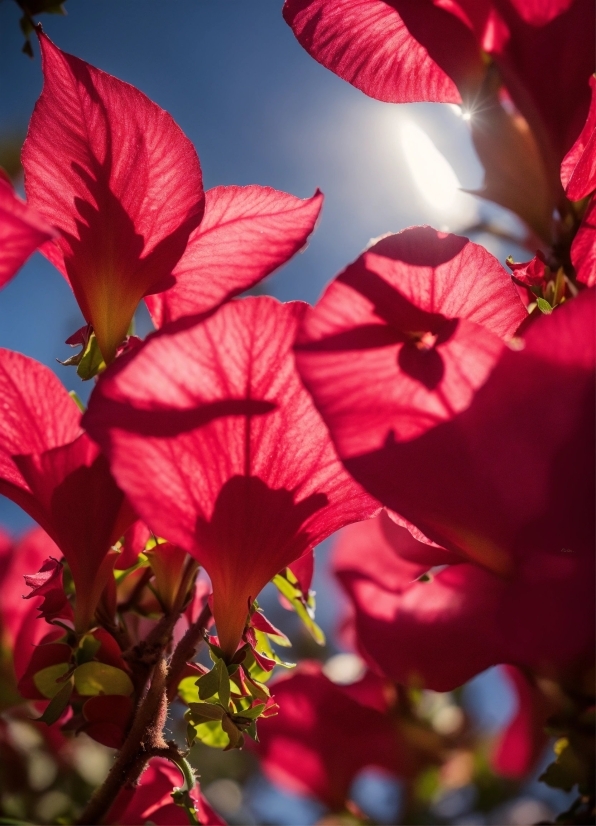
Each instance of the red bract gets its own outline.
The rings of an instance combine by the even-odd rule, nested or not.
[[[545,725],[553,709],[547,699],[518,668],[504,665],[501,670],[514,691],[516,706],[512,719],[500,736],[491,755],[491,763],[494,770],[501,775],[515,779],[523,779],[534,769],[548,742],[548,735],[545,731]]]
[[[213,583],[214,614],[221,645],[228,657],[234,653],[247,619],[248,604],[273,576],[343,524],[369,516],[378,507],[342,470],[326,430],[296,372],[291,349],[296,329],[307,307],[299,302],[284,305],[265,297],[231,302],[205,322],[180,331],[164,329],[100,380],[85,418],[85,426],[106,452],[117,480],[154,533],[189,551],[205,567]]]
[[[374,670],[407,685],[417,685],[440,691],[451,690],[485,669],[502,662],[543,670],[550,674],[591,655],[594,638],[590,618],[594,610],[593,583],[594,562],[588,554],[559,553],[548,554],[537,551],[524,556],[513,575],[503,577],[471,563],[453,564],[454,558],[445,551],[417,542],[409,533],[385,516],[343,529],[333,555],[334,571],[351,600],[356,641],[359,651]]]
[[[307,312],[296,341],[297,365],[323,416],[330,422],[336,439],[341,429],[341,449],[344,456],[361,453],[368,447],[378,447],[379,428],[387,435],[389,420],[399,441],[418,435],[468,406],[476,389],[483,384],[504,346],[492,333],[509,338],[527,315],[510,278],[498,262],[483,248],[458,236],[442,234],[428,227],[416,227],[382,239],[355,261],[328,287],[317,307]]]
[[[596,188],[596,78],[594,74],[590,79],[592,98],[586,122],[582,131],[577,140],[563,160],[561,168],[561,178],[567,194],[571,200],[580,200],[593,192]]]
[[[34,528],[26,533],[21,539],[14,543],[8,541],[6,547],[8,552],[3,558],[7,563],[0,580],[0,584],[2,595],[0,617],[0,625],[3,640],[13,657],[15,673],[19,679],[24,672],[33,652],[33,647],[50,628],[47,624],[39,621],[40,600],[36,599],[29,601],[23,599],[30,593],[25,581],[25,575],[38,571],[47,558],[59,555],[59,549],[45,531],[40,528]]]
[[[397,345],[398,335],[418,329],[418,343],[435,330],[432,315],[421,316],[422,326],[405,325],[393,308],[405,306],[401,292],[381,280],[385,294],[372,312],[369,299],[374,278],[350,278],[351,267],[328,289],[320,304],[307,313],[297,340],[297,366],[327,424],[344,464],[361,484],[389,508],[402,515],[435,542],[504,572],[513,558],[536,548],[559,556],[564,548],[582,556],[592,546],[593,434],[594,294],[588,290],[550,315],[537,320],[518,349],[510,349],[487,330],[465,320],[442,322],[444,331],[456,330],[425,352],[413,341]],[[453,356],[459,336],[465,336],[465,345]],[[422,312],[408,303],[409,314]],[[473,277],[483,279],[481,269]]]
[[[171,287],[171,273],[185,249],[189,235],[202,218],[204,206],[201,172],[195,149],[169,115],[133,87],[60,50],[44,35],[40,35],[45,85],[34,111],[22,154],[28,202],[62,233],[46,254],[69,281],[86,321],[93,326],[105,361],[112,361],[126,333],[141,297]]]
[[[188,817],[184,809],[174,803],[171,794],[174,789],[181,786],[183,780],[181,772],[170,762],[161,758],[154,758],[144,772],[136,789],[123,788],[109,813],[106,822],[110,824],[122,824],[122,826],[140,826],[148,822],[161,826],[172,826],[189,824]],[[197,783],[191,794],[201,826],[226,826],[225,821],[214,812],[201,793]]]
[[[108,557],[109,548],[123,533],[134,517],[110,474],[107,462],[97,447],[80,429],[80,412],[51,370],[29,358],[7,350],[0,350],[0,393],[4,403],[4,414],[0,422],[0,492],[21,506],[42,526],[57,544],[70,566],[76,589],[76,619],[78,630],[83,630],[92,618],[98,599],[110,573],[115,557]]]
[[[483,75],[483,66],[474,36],[454,15],[430,2],[412,2],[397,0],[387,3],[380,0],[286,0],[283,11],[284,17],[303,47],[319,62],[372,97],[392,103],[426,100],[433,100],[456,103],[461,102],[462,89],[473,93],[480,83]]]
[[[173,272],[177,284],[162,294],[147,297],[146,302],[156,326],[179,318],[208,311],[252,286],[284,263],[304,246],[314,227],[322,206],[323,196],[318,191],[311,199],[303,200],[267,187],[254,186],[240,187],[216,187],[206,192],[204,217],[199,227],[191,234],[187,248]]]
[[[37,212],[17,197],[8,178],[0,171],[0,287],[4,286],[15,274],[33,252],[42,244],[55,236],[55,231]]]
[[[395,721],[390,720],[388,701],[383,697],[384,681],[369,672],[359,684],[345,686],[333,684],[322,672],[320,664],[306,661],[291,676],[276,681],[272,687],[280,710],[278,716],[262,721],[259,730],[260,743],[255,748],[259,754],[264,772],[274,782],[293,792],[315,796],[334,811],[344,810],[352,781],[361,770],[367,767],[377,767],[395,775],[406,775],[416,764]],[[373,703],[361,698],[362,693],[375,695]]]
[[[578,281],[590,287],[596,286],[596,198],[592,197],[571,247],[571,257]]]

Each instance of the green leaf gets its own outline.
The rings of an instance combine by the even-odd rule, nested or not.
[[[261,714],[265,707],[264,703],[244,710],[235,715],[234,719],[240,718],[241,722],[243,718],[251,720],[257,719]]]
[[[110,695],[120,695],[127,696],[132,694],[134,687],[128,675],[124,671],[113,666],[97,662],[87,662],[77,667],[74,672],[74,679],[77,692],[84,696],[96,696],[101,694]]]
[[[255,636],[257,643],[256,648],[258,652],[263,654],[280,666],[287,668],[293,668],[297,665],[292,662],[288,662],[281,659],[274,650],[270,642],[270,637],[267,633],[255,630]]]
[[[220,679],[218,691],[219,699],[220,703],[224,708],[228,709],[230,704],[230,680],[228,672],[224,662],[221,659],[215,666],[219,671],[219,675]]]
[[[229,743],[224,750],[228,750],[236,748],[242,748],[244,741],[244,737],[242,733],[229,715],[225,715],[221,721],[221,726],[224,732],[228,735]]]
[[[50,726],[58,720],[68,705],[73,691],[73,678],[67,681],[53,697],[43,713],[40,717],[36,719],[36,722],[43,722]]]
[[[536,303],[538,307],[543,314],[550,314],[553,312],[553,308],[549,302],[546,299],[539,297],[536,298]]]
[[[94,660],[95,655],[101,646],[100,641],[92,635],[88,633],[81,641],[75,656],[77,664],[78,665]]]
[[[36,687],[44,697],[51,699],[59,693],[62,689],[64,684],[56,682],[69,671],[69,663],[65,662],[53,665],[42,669],[33,676],[33,681]]]
[[[196,737],[206,745],[214,748],[225,749],[229,746],[229,738],[222,728],[221,722],[217,720],[195,726]]]
[[[202,700],[206,700],[217,694],[220,686],[220,673],[218,669],[218,663],[224,664],[220,659],[209,672],[201,676],[196,682],[198,688],[199,698]]]
[[[251,738],[254,742],[259,742],[259,739],[257,735],[257,730],[256,721],[252,721],[249,726],[244,730]]]
[[[305,602],[304,598],[301,591],[290,579],[297,580],[287,568],[284,575],[277,574],[272,581],[291,604],[293,609],[299,617],[315,641],[320,645],[325,645],[325,636],[323,632],[315,622],[312,614],[312,610],[311,606],[313,601],[309,596],[309,603]]]
[[[178,686],[178,693],[183,702],[187,704],[199,702],[200,698],[198,690],[197,681],[194,677],[186,677],[181,680]]]
[[[211,703],[191,703],[189,706],[188,718],[192,720],[195,725],[199,725],[204,722],[208,721],[221,720],[225,713],[224,709],[219,705]]]

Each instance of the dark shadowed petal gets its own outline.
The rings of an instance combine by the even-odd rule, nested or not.
[[[571,259],[576,272],[577,280],[589,287],[596,286],[596,198],[592,197],[571,247]]]
[[[494,771],[503,776],[515,779],[523,779],[535,768],[546,747],[549,737],[545,730],[548,718],[554,710],[544,695],[520,669],[510,665],[501,667],[501,672],[514,691],[516,706],[513,717],[499,737],[491,756],[491,764]]]
[[[85,433],[73,442],[43,453],[14,457],[14,461],[27,483],[35,500],[35,511],[41,508],[42,514],[40,521],[61,549],[71,569],[76,591],[76,610],[77,628],[84,629],[92,617],[98,600],[113,568],[115,556],[108,557],[109,547],[122,536],[134,518],[110,473],[107,461],[96,444]]]
[[[449,564],[446,559],[428,557],[434,549],[416,542],[405,529],[395,526],[389,536],[383,519],[378,518],[346,527],[340,534],[333,551],[333,569],[352,604],[352,618],[358,650],[372,668],[397,681],[441,691],[452,690],[486,668],[507,661],[552,675],[592,656],[594,641],[593,623],[589,622],[594,610],[594,554],[537,550],[529,552],[506,578],[471,563]],[[426,557],[434,564],[421,564]]]
[[[42,526],[57,544],[71,567],[77,593],[77,616],[80,624],[91,617],[113,560],[106,562],[110,546],[124,533],[135,517],[112,477],[106,460],[86,434],[81,432],[79,409],[53,373],[46,367],[23,355],[0,349],[0,396],[3,409],[0,418],[0,492],[18,504]],[[36,572],[29,570],[22,573],[31,574]]]
[[[596,78],[594,75],[589,79],[592,93],[591,103],[587,119],[583,129],[575,143],[565,157],[561,166],[561,178],[567,194],[571,200],[580,200],[593,192],[596,188]]]

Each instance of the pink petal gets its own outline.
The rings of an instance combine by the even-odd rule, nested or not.
[[[187,316],[205,312],[249,288],[281,266],[305,245],[320,213],[323,197],[318,191],[312,198],[304,200],[267,187],[253,186],[221,186],[207,191],[205,198],[205,215],[199,227],[192,233],[186,250],[174,270],[175,286],[160,294],[147,297],[146,301],[156,326]]]
[[[511,4],[524,21],[535,26],[542,26],[547,24],[559,15],[565,12],[572,4],[575,0],[510,0]]]
[[[29,531],[17,542],[13,545],[6,572],[1,581],[2,591],[2,626],[8,644],[17,665],[17,672],[20,676],[24,671],[34,645],[50,627],[37,619],[39,614],[39,601],[35,600],[29,602],[23,598],[28,592],[24,578],[25,574],[39,569],[45,560],[52,556],[60,556],[59,550],[47,533],[40,528],[35,527]],[[16,641],[24,625],[29,625],[31,631],[35,625],[35,633],[28,642],[17,646]],[[27,658],[27,662],[22,664],[23,657]]]
[[[483,74],[480,51],[472,33],[456,16],[427,0],[394,0],[390,3],[379,0],[286,0],[283,11],[284,17],[302,46],[321,64],[371,97],[388,102],[436,101],[457,103],[477,91]]]
[[[547,699],[537,687],[531,683],[521,670],[513,666],[502,666],[501,671],[515,692],[517,705],[513,718],[501,734],[491,757],[491,764],[494,771],[503,776],[517,780],[522,780],[534,769],[546,746],[549,738],[545,730],[547,720],[553,710]]]
[[[40,516],[29,488],[12,457],[17,454],[41,452],[72,441],[80,434],[80,411],[52,371],[30,358],[8,350],[0,349],[0,397],[3,403],[3,414],[0,418],[0,492],[22,506],[39,522]]]
[[[525,0],[495,0],[494,4],[507,30],[507,36],[498,38],[487,50],[496,61],[508,92],[516,106],[528,122],[541,147],[542,152],[553,179],[552,184],[556,186],[560,163],[573,144],[583,127],[590,104],[589,78],[594,73],[594,49],[590,37],[585,37],[585,32],[595,30],[595,9],[592,0],[559,1]],[[545,25],[536,25],[540,8]]]
[[[110,569],[105,565],[109,548],[136,518],[110,474],[107,462],[93,442],[81,431],[79,410],[57,378],[48,368],[23,355],[0,349],[0,393],[4,406],[4,414],[0,419],[0,492],[21,506],[48,532],[69,562],[77,591],[77,613],[92,613]]]
[[[383,532],[379,518],[343,529],[333,551],[333,570],[353,603],[355,627],[359,651],[373,669],[405,684],[420,685],[440,691],[450,690],[501,659],[504,652],[492,631],[498,602],[499,581],[495,576],[497,593],[485,584],[493,575],[469,564],[451,566],[427,582],[418,581],[430,566],[409,561],[398,554],[402,548],[407,549],[413,541],[407,531],[397,527],[391,545]]]
[[[381,447],[391,431],[398,442],[418,435],[469,406],[476,389],[484,383],[504,345],[493,334],[510,337],[527,314],[510,279],[499,263],[483,248],[457,236],[441,234],[428,227],[416,227],[380,240],[332,282],[315,308],[307,312],[297,338],[296,353],[298,369],[328,423],[332,422],[333,435],[343,457]],[[475,358],[463,358],[473,345]]]
[[[162,758],[153,758],[141,777],[139,785],[132,791],[124,787],[107,815],[107,822],[111,824],[120,824],[124,826],[149,822],[164,826],[168,824],[188,824],[188,819],[184,809],[174,803],[171,796],[173,790],[182,786],[183,780],[180,770],[172,763]],[[224,822],[211,808],[201,793],[198,782],[191,793],[199,816],[199,823],[203,826],[227,826]]]
[[[15,274],[33,252],[42,244],[54,236],[55,232],[45,220],[19,198],[15,194],[9,181],[0,172],[0,287],[4,286]]]
[[[513,557],[534,546],[558,553],[565,547],[582,554],[592,544],[593,478],[592,426],[594,345],[593,291],[587,291],[530,327],[521,350],[507,349],[481,327],[460,320],[454,336],[436,349],[445,370],[434,388],[423,383],[430,377],[411,364],[404,365],[398,337],[402,330],[432,329],[436,317],[425,317],[373,270],[354,264],[330,287],[318,306],[306,314],[297,342],[297,365],[331,432],[341,459],[357,480],[383,504],[417,526],[429,538],[448,550],[464,553],[495,570],[506,571]],[[480,269],[473,274],[481,284],[484,276]]]
[[[577,280],[589,287],[596,286],[596,198],[592,197],[584,215],[580,226],[571,246],[571,259],[576,272]]]
[[[534,551],[526,555],[508,577],[502,577],[471,563],[449,565],[430,571],[410,551],[415,540],[403,529],[396,527],[389,538],[379,517],[343,529],[333,550],[333,570],[351,601],[358,650],[373,669],[400,683],[420,685],[439,691],[452,690],[486,668],[504,662],[511,662],[552,675],[591,655],[594,643],[593,626],[589,620],[594,610],[594,557],[589,554]]]
[[[590,85],[592,94],[590,107],[585,124],[578,138],[563,160],[561,167],[561,180],[568,196],[572,200],[580,200],[593,192],[596,188],[596,78],[593,74],[590,80]]]
[[[110,546],[122,535],[134,518],[125,506],[124,497],[111,476],[107,461],[97,446],[86,434],[81,434],[74,442],[42,453],[15,457],[15,461],[35,499],[35,510],[41,509],[43,525],[57,543],[69,564],[75,585],[77,629],[84,630],[91,619],[102,591],[109,579],[115,558],[107,559]]]
[[[33,114],[23,152],[26,188],[30,204],[63,233],[49,257],[69,280],[86,321],[93,326],[105,359],[110,362],[126,333],[137,304],[144,295],[161,290],[173,283],[168,279],[184,250],[190,233],[202,218],[204,199],[200,167],[194,148],[169,115],[133,87],[60,50],[44,35],[40,35],[44,74],[44,87]]]
[[[244,627],[249,603],[273,576],[343,524],[369,516],[378,506],[343,472],[325,428],[295,370],[291,348],[297,327],[307,307],[298,301],[285,305],[263,297],[230,302],[205,322],[183,330],[159,333],[99,380],[84,425],[109,455],[113,472],[140,515],[154,532],[188,551],[204,565],[213,582],[214,612],[220,642],[227,654],[233,654]]]
[[[322,673],[320,664],[305,661],[289,677],[277,680],[271,686],[280,710],[278,715],[259,723],[260,743],[254,748],[260,756],[263,770],[272,781],[293,792],[315,796],[333,810],[338,811],[344,808],[352,780],[360,770],[370,766],[382,768],[394,775],[403,775],[407,767],[408,758],[406,741],[395,726],[391,724],[389,715],[360,702],[352,696],[354,686],[340,686],[333,683]],[[383,681],[370,673],[367,677],[382,688]]]

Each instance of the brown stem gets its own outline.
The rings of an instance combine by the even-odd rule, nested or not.
[[[166,660],[162,657],[155,666],[151,683],[145,696],[139,704],[132,726],[111,770],[103,784],[97,789],[76,824],[98,824],[102,822],[124,785],[136,782],[154,750],[167,747],[162,737],[161,730],[165,720],[164,707],[166,703],[165,690],[167,674]]]
[[[185,634],[178,644],[174,652],[170,663],[167,681],[167,690],[168,700],[172,701],[176,694],[178,683],[186,665],[186,663],[193,659],[202,640],[206,628],[211,616],[211,610],[206,604],[196,621],[187,630]]]
[[[174,604],[171,611],[162,617],[146,638],[122,655],[130,664],[133,674],[133,681],[137,690],[142,690],[152,668],[171,641],[174,627],[179,618],[187,598],[190,586],[198,568],[196,561],[189,559],[178,590]]]

